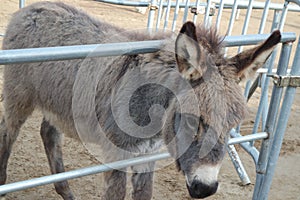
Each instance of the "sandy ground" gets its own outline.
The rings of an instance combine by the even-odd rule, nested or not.
[[[299,131],[300,109],[300,92],[298,89],[292,112],[289,120],[281,153],[269,197],[269,199],[279,200],[283,199],[288,200],[300,200],[300,136]],[[42,116],[37,110],[25,124],[22,129],[19,138],[14,146],[8,169],[8,182],[14,182],[50,174],[49,169],[39,134],[39,129]],[[79,7],[93,15],[108,22],[130,29],[145,28],[147,23],[147,16],[136,12],[135,8],[110,5],[92,1],[84,0],[68,0],[68,2]],[[184,177],[176,171],[174,163],[156,172],[153,197],[154,200],[169,199],[189,199],[188,193],[185,184]],[[254,187],[254,183],[247,186],[241,186],[240,181],[228,156],[224,160],[219,177],[220,181],[220,186],[217,194],[207,199],[224,199],[228,200],[243,199],[251,199]],[[67,170],[75,169],[97,164],[99,163],[87,151],[80,143],[66,137],[63,148],[65,165]],[[101,195],[101,175],[96,175],[70,181],[71,188],[78,199],[98,199]],[[26,200],[41,199],[61,199],[55,192],[53,185],[47,185],[36,188],[13,193],[7,195],[7,199],[22,199]],[[4,33],[7,24],[11,16],[18,8],[18,0],[1,0],[0,15],[0,33]],[[244,122],[242,129],[242,134],[247,134],[251,129],[254,119],[254,114],[257,108],[260,92],[259,90],[254,94],[254,98],[249,103],[250,114]],[[296,32],[298,36],[300,32],[300,13],[292,13],[287,16],[287,21],[284,30],[290,32]],[[242,150],[238,148],[239,153],[241,157],[252,182],[255,183],[255,167],[250,157]],[[250,24],[249,33],[257,33],[259,25],[259,20],[262,15],[260,11],[254,11]],[[242,26],[245,12],[241,11],[240,19],[236,21],[235,28],[233,34],[237,35],[241,33]],[[230,14],[230,13],[225,10],[220,31],[224,35]],[[270,30],[270,25],[272,18],[272,12],[270,12],[266,26],[266,30]],[[27,5],[38,0],[29,0],[25,3]],[[1,76],[0,81],[0,87],[1,89],[3,80]],[[130,190],[129,188],[127,198],[130,199]],[[0,66],[0,74],[2,74],[3,66]],[[1,114],[4,109],[1,107]]]

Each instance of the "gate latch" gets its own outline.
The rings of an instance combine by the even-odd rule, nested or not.
[[[270,74],[266,76],[273,78],[273,82],[276,86],[281,87],[289,87],[287,86],[294,87],[300,87],[300,76],[283,75],[271,74]]]

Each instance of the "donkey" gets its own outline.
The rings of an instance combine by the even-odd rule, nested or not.
[[[94,19],[83,12],[62,3],[40,2],[31,5],[16,12],[7,28],[3,43],[3,49],[14,49],[116,42],[161,39],[165,41],[160,50],[156,53],[104,57],[33,63],[14,64],[5,66],[3,92],[4,115],[0,127],[0,184],[5,184],[7,164],[14,143],[22,125],[35,108],[41,109],[44,116],[40,131],[52,174],[64,171],[61,147],[61,132],[72,138],[79,139],[86,145],[93,144],[94,149],[104,151],[102,161],[109,162],[158,151],[163,143],[176,161],[178,169],[184,174],[189,194],[193,198],[204,198],[215,193],[218,187],[218,174],[225,152],[225,147],[229,130],[241,122],[246,114],[246,104],[238,82],[248,74],[263,65],[281,38],[280,32],[276,31],[264,42],[231,58],[224,58],[222,51],[222,39],[214,29],[209,29],[186,22],[182,27],[176,39],[169,34],[150,35],[132,31],[128,31]],[[139,200],[151,199],[152,193],[153,174],[155,162],[131,167],[132,176],[131,181],[133,186],[132,199]],[[114,170],[104,173],[105,189],[101,198],[108,200],[124,199],[126,192],[126,169]],[[64,199],[75,199],[66,180],[54,184],[57,192]]]

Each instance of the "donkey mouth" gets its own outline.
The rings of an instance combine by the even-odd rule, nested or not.
[[[192,198],[201,199],[205,198],[214,194],[215,194],[218,188],[218,182],[216,182],[210,185],[205,184],[197,181],[194,181],[190,187],[186,182],[186,185],[188,189],[189,193]]]

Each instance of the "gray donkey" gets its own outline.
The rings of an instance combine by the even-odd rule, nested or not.
[[[201,26],[197,27],[191,22],[186,22],[182,27],[177,37],[173,39],[171,34],[163,34],[151,35],[125,30],[97,20],[78,10],[62,3],[41,2],[33,4],[15,13],[8,26],[3,43],[3,49],[14,49],[102,43],[161,39],[166,41],[159,52],[147,54],[127,55],[111,57],[88,57],[84,59],[17,64],[5,66],[3,95],[5,112],[0,128],[0,184],[5,184],[7,164],[14,143],[22,125],[35,108],[39,108],[44,115],[40,131],[52,173],[64,172],[61,148],[61,133],[80,140],[87,145],[92,144],[94,150],[101,149],[103,153],[101,161],[110,162],[159,151],[162,142],[176,161],[178,169],[184,174],[189,193],[192,198],[204,198],[215,193],[218,187],[217,177],[225,152],[225,147],[229,130],[239,124],[246,114],[246,104],[238,82],[264,64],[281,37],[280,31],[275,31],[264,43],[230,58],[224,58],[222,51],[222,40],[214,29],[207,29]],[[155,162],[131,167],[133,189],[132,198],[136,200],[151,199],[152,193],[153,174]],[[104,174],[105,188],[102,198],[108,200],[124,199],[126,192],[126,169],[121,170],[113,170]],[[66,180],[55,184],[56,191],[65,199],[75,199]]]

